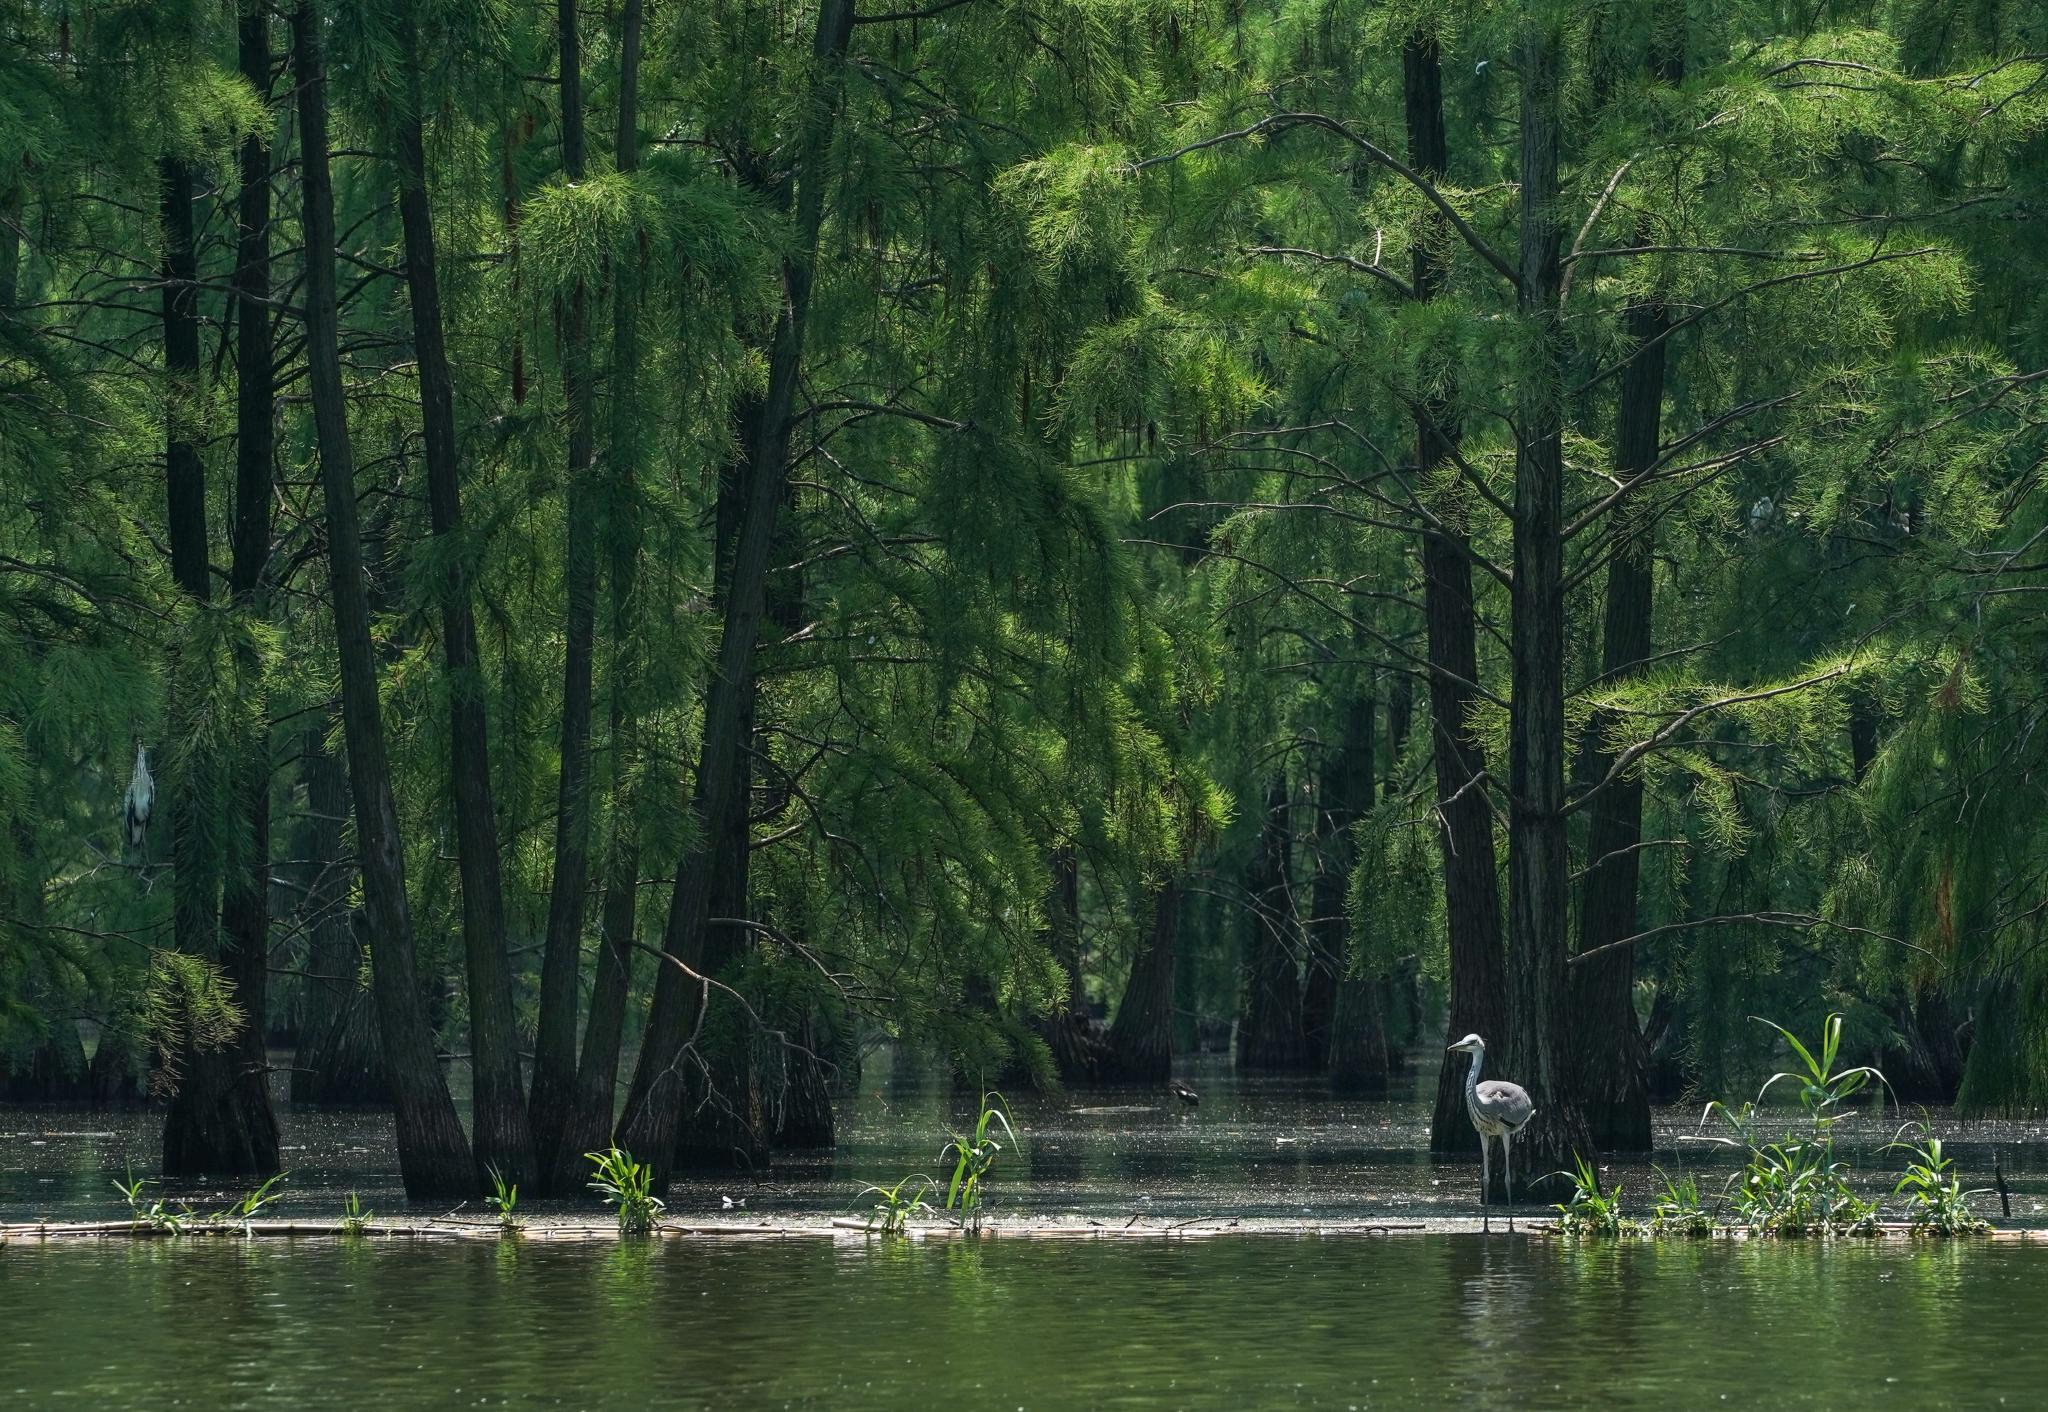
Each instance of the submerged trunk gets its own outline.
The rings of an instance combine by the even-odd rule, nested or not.
[[[795,247],[782,264],[783,300],[770,350],[768,383],[752,444],[745,515],[738,534],[723,620],[723,635],[705,706],[694,807],[707,828],[689,848],[679,867],[664,936],[665,955],[680,963],[703,952],[718,841],[707,830],[731,816],[735,799],[743,796],[748,773],[746,719],[756,639],[764,608],[770,552],[786,482],[790,418],[797,390],[818,238],[823,221],[826,175],[809,160],[823,157],[836,119],[839,70],[852,31],[852,0],[826,0],[820,9],[815,49],[820,64],[804,137],[796,158]],[[662,966],[619,1136],[620,1144],[654,1164],[657,1180],[666,1185],[685,1093],[680,1074],[699,985],[674,963]]]
[[[1477,619],[1471,564],[1462,525],[1446,517],[1443,528],[1424,531],[1421,550],[1433,759],[1449,953],[1450,989],[1447,1041],[1476,1031],[1498,1045],[1506,1032],[1505,969],[1501,943],[1499,884],[1484,752],[1471,723],[1478,678]],[[1406,117],[1411,165],[1426,177],[1440,178],[1448,171],[1439,48],[1436,39],[1417,33],[1404,46]],[[1435,1152],[1476,1151],[1479,1142],[1467,1116],[1460,1067],[1447,1063],[1441,1070],[1431,1124],[1430,1147]],[[1425,479],[1455,451],[1459,433],[1444,403],[1423,406],[1416,414],[1418,479]],[[1434,299],[1449,276],[1443,256],[1431,242],[1418,242],[1413,259],[1414,286],[1418,299]]]
[[[633,968],[639,856],[634,778],[638,755],[638,724],[632,692],[638,677],[637,642],[633,626],[640,546],[636,468],[639,284],[636,271],[622,267],[614,275],[610,429],[606,465],[609,493],[606,517],[610,616],[609,724],[613,773],[599,951],[572,1099],[552,1163],[554,1190],[573,1191],[584,1170],[583,1153],[606,1145],[615,1118],[617,1073]],[[642,13],[641,0],[625,0],[621,22],[617,170],[626,174],[638,168],[637,99]]]
[[[450,769],[461,885],[473,1081],[473,1154],[481,1185],[494,1173],[510,1184],[533,1181],[535,1141],[526,1108],[505,939],[498,839],[490,774],[487,713],[462,526],[459,459],[425,163],[416,63],[407,63],[415,78],[409,104],[397,115],[394,135],[399,155],[399,204],[418,375],[431,532],[444,551],[439,589],[449,713]],[[406,39],[416,50],[416,33],[408,26]]]
[[[1577,1155],[1593,1156],[1569,1065],[1570,1009],[1566,969],[1569,866],[1565,805],[1563,482],[1562,399],[1557,383],[1562,354],[1558,294],[1561,272],[1558,166],[1560,83],[1559,42],[1539,21],[1529,21],[1519,47],[1521,83],[1520,314],[1533,336],[1533,353],[1520,375],[1514,495],[1510,732],[1509,985],[1511,1024],[1504,1076],[1526,1087],[1536,1102],[1536,1116],[1518,1139],[1524,1175],[1559,1172]],[[1527,1194],[1537,1196],[1543,1184],[1532,1180]]]
[[[1283,774],[1269,784],[1257,848],[1246,877],[1247,907],[1245,923],[1243,998],[1236,1061],[1239,1070],[1295,1071],[1305,1066],[1306,1053],[1301,1024],[1301,993],[1298,971],[1299,931],[1289,878],[1291,836],[1286,782]]]
[[[371,636],[351,444],[339,355],[334,270],[334,223],[319,15],[313,0],[303,0],[293,17],[304,201],[306,348],[326,517],[333,617],[366,918],[370,935],[374,996],[396,1116],[397,1151],[406,1192],[415,1197],[461,1195],[476,1189],[470,1153],[440,1066],[422,999]]]
[[[596,527],[600,490],[596,482],[593,394],[588,335],[589,291],[580,279],[572,292],[564,326],[564,373],[568,428],[566,511],[564,671],[554,866],[542,966],[532,1094],[534,1126],[546,1162],[553,1163],[576,1089],[580,950],[590,868],[590,740],[598,549]],[[585,136],[576,0],[558,0],[558,43],[564,175],[572,185],[584,179]]]
[[[1174,1034],[1175,972],[1181,913],[1181,888],[1178,880],[1167,880],[1154,893],[1151,924],[1134,959],[1127,986],[1111,1027],[1102,1076],[1107,1082],[1159,1084],[1171,1078]]]

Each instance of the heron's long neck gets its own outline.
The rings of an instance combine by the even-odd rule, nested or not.
[[[1472,1062],[1468,1071],[1466,1086],[1468,1097],[1476,1095],[1476,1089],[1479,1082],[1481,1069],[1484,1061],[1485,1050],[1475,1050],[1472,1055]]]

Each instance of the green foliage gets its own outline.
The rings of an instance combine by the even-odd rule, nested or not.
[[[1902,1127],[1885,1150],[1907,1152],[1909,1161],[1893,1192],[1908,1197],[1908,1219],[1915,1235],[1946,1237],[1980,1233],[1990,1229],[1990,1223],[1973,1213],[1970,1198],[1987,1194],[1985,1189],[1964,1190],[1954,1169],[1954,1159],[1944,1154],[1942,1141],[1922,1119]],[[1912,1141],[1905,1139],[1908,1132],[1915,1134]]]
[[[1618,1184],[1608,1191],[1602,1191],[1597,1169],[1581,1155],[1574,1152],[1574,1168],[1555,1174],[1570,1181],[1573,1187],[1571,1194],[1554,1208],[1560,1212],[1559,1231],[1566,1237],[1578,1239],[1612,1239],[1644,1233],[1643,1224],[1623,1216],[1621,1209],[1622,1188]]]
[[[115,1180],[114,1187],[123,1197],[135,1221],[142,1227],[153,1232],[172,1235],[182,1234],[195,1216],[190,1207],[182,1203],[172,1206],[159,1197],[151,1197],[148,1189],[156,1184],[150,1180],[137,1178],[129,1168],[125,1180]]]
[[[1704,1207],[1697,1179],[1690,1173],[1675,1176],[1657,1169],[1661,1185],[1654,1204],[1649,1229],[1654,1235],[1690,1238],[1701,1238],[1712,1234],[1713,1228],[1712,1216]]]
[[[359,1237],[367,1232],[374,1217],[374,1213],[364,1208],[358,1193],[351,1191],[345,1194],[343,1214],[341,1221],[344,1233],[348,1237]]]
[[[377,3],[327,6],[346,366],[392,787],[428,985],[461,970],[447,704],[458,689],[482,694],[508,923],[532,932],[551,907],[570,598],[570,486],[595,506],[592,851],[659,876],[705,828],[746,867],[750,921],[726,975],[754,1007],[945,1055],[961,1071],[1057,1080],[1038,1022],[1075,999],[1115,1010],[1159,888],[1202,875],[1178,942],[1179,1010],[1227,1021],[1242,990],[1243,877],[1270,779],[1290,800],[1288,896],[1322,896],[1302,978],[1419,979],[1429,1010],[1449,979],[1435,743],[1464,728],[1491,758],[1473,788],[1505,820],[1517,425],[1531,378],[1555,381],[1565,460],[1563,759],[1642,790],[1635,977],[1701,1089],[1731,1093],[1766,1057],[1744,1014],[1842,1011],[1851,1041],[1888,1065],[1925,1029],[1972,1034],[1961,1098],[1983,1111],[2048,1105],[2048,905],[2043,558],[2048,259],[2021,232],[2048,196],[2048,33],[2023,5],[1776,8],[1719,0],[1566,13],[1556,6],[1567,289],[1539,321],[1495,265],[1520,258],[1519,44],[1530,7],[1057,0],[862,17],[842,66],[814,55],[808,6],[647,7],[637,166],[616,159],[621,6],[581,8],[588,161],[567,180],[560,106],[535,95],[559,50],[552,7]],[[193,165],[205,218],[228,211],[247,137],[292,160],[288,84],[262,94],[231,69],[241,6],[117,1],[9,8],[0,62],[0,872],[0,1059],[13,1064],[84,1018],[174,1086],[181,1056],[305,1010],[299,978],[357,962],[312,954],[352,889],[347,841],[309,860],[305,733],[332,736],[334,644],[295,295],[305,282],[295,186],[275,185],[271,284],[281,328],[273,521],[259,592],[195,604],[169,578],[165,436],[189,436],[204,468],[210,563],[234,558],[236,222],[201,218],[194,306],[206,352],[194,385],[163,375],[161,159]],[[765,619],[750,661],[748,815],[737,827],[688,808],[729,577],[734,498],[796,272],[807,287]],[[421,390],[394,190],[399,116],[419,117],[456,411],[462,528],[438,535],[420,471]],[[174,900],[279,876],[274,926],[277,1014],[249,1014],[220,974],[218,927],[174,924]],[[1473,673],[1465,721],[1434,720],[1419,541],[1449,531],[1469,559]],[[1671,317],[1654,468],[1622,493],[1623,370],[1650,309]],[[1425,34],[1441,48],[1446,154],[1427,191],[1373,154],[1408,152],[1404,49]],[[1648,664],[1607,671],[1607,580],[1640,549],[1651,569]],[[118,844],[119,798],[138,738],[161,764],[159,822],[135,861]],[[452,583],[470,587],[481,659],[463,682],[446,672],[441,605]],[[587,359],[600,430],[589,466],[571,467],[563,378]],[[1077,857],[1081,946],[1049,918],[1051,858]],[[270,781],[271,833],[255,847],[238,784],[254,766]],[[719,998],[705,1029],[762,1058],[774,1046]],[[1442,425],[1456,456],[1419,467],[1417,413]],[[1441,288],[1414,298],[1418,255],[1442,266]],[[1584,828],[1564,866],[1591,885]]]
[[[518,1183],[508,1183],[496,1167],[492,1166],[489,1170],[492,1190],[484,1196],[485,1204],[494,1214],[501,1231],[509,1235],[516,1234],[524,1228],[525,1221],[516,1214],[519,1197]]]
[[[652,1232],[666,1204],[653,1194],[654,1175],[652,1168],[636,1161],[627,1153],[614,1147],[604,1151],[585,1153],[586,1159],[592,1164],[594,1175],[588,1186],[608,1205],[615,1209],[620,1235],[644,1235]]]
[[[279,1189],[288,1177],[288,1172],[281,1171],[268,1178],[255,1188],[243,1194],[221,1212],[208,1214],[207,1221],[214,1225],[240,1225],[245,1235],[251,1234],[251,1224],[282,1199]]]
[[[945,1210],[958,1210],[962,1230],[979,1232],[987,1196],[987,1180],[1003,1147],[992,1133],[997,1124],[1014,1144],[1016,1136],[1007,1113],[1007,1104],[1000,1094],[991,1092],[982,1095],[980,1112],[971,1134],[955,1132],[939,1154],[942,1164],[952,1158],[953,1171],[946,1188]]]
[[[1878,1208],[1851,1190],[1848,1162],[1836,1159],[1833,1129],[1849,1116],[1845,1104],[1874,1079],[1881,1087],[1884,1076],[1870,1066],[1838,1067],[1842,1015],[1832,1014],[1825,1020],[1818,1055],[1780,1025],[1757,1019],[1780,1034],[1802,1062],[1800,1068],[1776,1072],[1760,1087],[1756,1100],[1732,1107],[1719,1100],[1708,1103],[1701,1126],[1718,1116],[1728,1132],[1704,1139],[1745,1153],[1743,1165],[1726,1183],[1725,1195],[1738,1221],[1756,1234],[1780,1236],[1867,1234],[1874,1230]],[[1759,1106],[1775,1085],[1788,1081],[1794,1086],[1802,1115],[1791,1134],[1781,1139],[1767,1132],[1768,1120]]]
[[[900,1235],[905,1233],[910,1219],[930,1209],[924,1198],[937,1192],[938,1186],[933,1178],[920,1174],[911,1174],[888,1186],[869,1185],[862,1190],[860,1197],[874,1197],[868,1220],[869,1226],[886,1235]]]

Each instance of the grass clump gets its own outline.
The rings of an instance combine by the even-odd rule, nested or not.
[[[962,1230],[979,1232],[986,1199],[988,1178],[1003,1147],[991,1131],[997,1123],[1014,1144],[1016,1136],[1007,1114],[1007,1103],[998,1092],[983,1093],[980,1112],[972,1135],[955,1132],[940,1153],[941,1162],[953,1160],[953,1172],[948,1186],[945,1207],[949,1211],[957,1209]]]
[[[1578,1239],[1611,1239],[1645,1233],[1641,1223],[1623,1216],[1621,1209],[1622,1188],[1617,1184],[1611,1192],[1602,1192],[1597,1169],[1581,1155],[1573,1153],[1574,1169],[1554,1174],[1572,1181],[1574,1190],[1567,1200],[1554,1206],[1560,1214],[1559,1231],[1566,1237]]]
[[[1944,1153],[1942,1141],[1922,1118],[1901,1128],[1885,1150],[1899,1150],[1910,1154],[1906,1169],[1893,1191],[1908,1198],[1907,1218],[1914,1235],[1949,1237],[1978,1234],[1992,1229],[1989,1222],[1973,1213],[1969,1199],[1986,1193],[1984,1189],[1964,1190],[1954,1169],[1954,1161]],[[1908,1132],[1915,1134],[1914,1140],[1907,1141]]]
[[[501,1231],[508,1235],[515,1235],[524,1228],[525,1221],[516,1214],[519,1196],[518,1183],[509,1183],[494,1165],[488,1169],[493,1189],[484,1199],[487,1207],[491,1209]]]
[[[643,1235],[652,1231],[666,1204],[653,1194],[653,1170],[616,1146],[605,1151],[585,1153],[586,1159],[593,1163],[594,1177],[588,1184],[616,1213],[621,1235]]]
[[[1689,1174],[1674,1177],[1659,1168],[1657,1172],[1662,1185],[1653,1209],[1649,1229],[1655,1236],[1698,1239],[1711,1235],[1714,1225],[1712,1217],[1705,1208],[1697,1179]]]
[[[891,1186],[869,1185],[860,1193],[861,1197],[874,1197],[868,1219],[868,1227],[885,1235],[901,1235],[907,1232],[909,1218],[931,1209],[924,1198],[937,1191],[937,1182],[928,1175],[914,1174],[902,1178]]]
[[[1788,1030],[1768,1020],[1759,1020],[1782,1035],[1800,1060],[1800,1067],[1773,1074],[1759,1090],[1756,1099],[1733,1107],[1718,1100],[1707,1105],[1702,1124],[1718,1116],[1728,1131],[1703,1139],[1746,1152],[1745,1161],[1725,1188],[1729,1206],[1738,1222],[1755,1234],[1786,1237],[1875,1233],[1877,1208],[1850,1189],[1848,1164],[1836,1158],[1834,1130],[1850,1113],[1849,1102],[1873,1082],[1882,1087],[1884,1076],[1872,1066],[1841,1067],[1838,1059],[1843,1016],[1829,1015],[1819,1045],[1812,1050]],[[1782,1083],[1793,1084],[1803,1116],[1784,1140],[1773,1140],[1764,1134],[1758,1108],[1773,1088]]]

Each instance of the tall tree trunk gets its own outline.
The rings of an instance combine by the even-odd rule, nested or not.
[[[408,16],[404,32],[411,91],[393,126],[399,161],[398,197],[419,385],[431,531],[444,550],[439,590],[449,702],[450,768],[461,882],[473,1083],[473,1153],[480,1185],[494,1172],[508,1182],[530,1183],[536,1175],[534,1130],[529,1126],[504,931],[503,896],[490,766],[486,704],[462,524],[459,456],[425,164],[416,23]]]
[[[1605,1151],[1645,1151],[1652,1143],[1646,1068],[1647,1057],[1633,999],[1633,949],[1624,947],[1570,968],[1578,1085],[1592,1142]],[[1616,782],[1591,801],[1586,849],[1588,861],[1579,907],[1579,951],[1590,951],[1636,932],[1643,797],[1642,781],[1631,775]],[[1609,564],[1605,589],[1603,675],[1614,683],[1637,673],[1652,651],[1654,522],[1629,523],[1635,508],[1626,497],[1615,508],[1618,543]],[[1658,454],[1668,316],[1662,303],[1648,300],[1628,310],[1627,331],[1639,349],[1622,373],[1615,476],[1626,487],[1650,469]],[[1589,784],[1605,778],[1615,755],[1604,738],[1617,722],[1597,711],[1588,723],[1581,775]]]
[[[1593,1156],[1569,1067],[1570,1006],[1566,970],[1570,892],[1565,800],[1563,485],[1561,364],[1559,179],[1560,45],[1539,21],[1529,21],[1520,42],[1520,313],[1527,337],[1518,395],[1518,431],[1514,493],[1509,794],[1510,1036],[1503,1076],[1525,1085],[1536,1102],[1536,1116],[1520,1138],[1526,1175],[1562,1170],[1576,1153]]]
[[[381,1044],[371,997],[358,983],[363,957],[348,901],[354,865],[346,852],[345,829],[349,816],[349,788],[345,766],[325,748],[325,727],[307,731],[302,748],[302,769],[310,827],[301,854],[306,859],[304,904],[311,934],[305,1004],[290,1090],[293,1103],[334,1106],[389,1103],[389,1088],[384,1075]]]
[[[1301,993],[1298,972],[1299,928],[1290,885],[1290,808],[1284,772],[1269,784],[1257,848],[1247,874],[1248,905],[1245,919],[1244,990],[1236,1062],[1241,1071],[1294,1071],[1305,1067],[1306,1053],[1301,1021]]]
[[[273,324],[270,297],[271,158],[265,138],[252,134],[242,143],[238,216],[239,240],[235,278],[237,327],[237,468],[229,587],[238,612],[260,617],[269,614],[267,571],[271,551],[274,450]],[[265,1045],[269,991],[270,803],[270,742],[268,728],[261,728],[239,761],[238,800],[243,815],[242,850],[224,879],[222,918],[227,951],[223,965],[251,1019],[239,1043],[236,1068],[239,1102],[262,1173],[278,1170],[278,1127],[271,1101]],[[260,9],[239,18],[239,68],[244,79],[259,93],[268,93],[272,55],[269,11]],[[251,660],[244,665],[253,679],[258,666]]]
[[[588,291],[580,280],[572,293],[566,324],[564,353],[568,435],[565,657],[554,869],[542,965],[532,1098],[535,1132],[548,1162],[558,1148],[576,1086],[579,958],[589,872],[591,724],[597,566],[596,521],[601,489],[595,484],[593,391],[588,342]],[[584,180],[585,134],[576,0],[558,0],[558,37],[564,172],[571,184]]]
[[[1391,1069],[1382,977],[1376,974],[1350,975],[1349,883],[1356,861],[1355,826],[1374,807],[1375,702],[1358,697],[1348,703],[1333,756],[1325,762],[1320,809],[1321,862],[1312,890],[1314,961],[1329,967],[1336,979],[1324,1058],[1334,1090],[1351,1093],[1384,1091]]]
[[[636,472],[639,285],[636,271],[622,268],[614,276],[607,526],[612,661],[608,681],[613,780],[600,946],[573,1097],[554,1159],[553,1189],[572,1191],[584,1168],[582,1153],[605,1145],[615,1117],[617,1072],[633,966],[639,858],[635,777],[638,752],[637,709],[631,698],[638,671],[638,650],[633,625],[640,541]],[[626,174],[638,168],[637,99],[642,21],[642,0],[625,0],[621,27],[617,170]]]
[[[812,164],[828,147],[837,114],[840,71],[854,19],[852,0],[823,0],[816,35],[817,77],[795,166],[798,184],[794,250],[782,263],[783,301],[770,350],[768,383],[753,444],[746,515],[738,538],[716,667],[707,696],[695,791],[695,810],[707,824],[730,817],[735,796],[744,791],[748,773],[745,730],[755,643],[764,607],[769,554],[784,493],[791,414],[797,389],[818,239],[823,220],[826,175]],[[700,989],[675,964],[663,964],[620,1131],[620,1144],[654,1164],[657,1178],[666,1183],[683,1096],[678,1069],[689,1035],[686,1015]],[[701,952],[708,917],[712,867],[720,841],[700,832],[680,865],[664,937],[665,954],[675,962]]]
[[[1505,965],[1501,945],[1499,882],[1484,752],[1470,721],[1478,676],[1476,602],[1463,527],[1447,505],[1442,528],[1422,534],[1422,566],[1433,757],[1450,965],[1449,1041],[1477,1031],[1500,1048],[1507,1030]],[[1417,31],[1404,44],[1405,111],[1411,165],[1427,178],[1442,178],[1448,167],[1439,47],[1433,37]],[[1476,1151],[1479,1142],[1465,1110],[1462,1066],[1446,1063],[1441,1069],[1431,1125],[1430,1148],[1434,1152]],[[1459,433],[1446,404],[1436,402],[1417,410],[1417,477],[1424,480],[1456,450]],[[1446,263],[1435,243],[1420,241],[1413,254],[1413,282],[1418,299],[1435,299],[1449,276]]]
[[[205,843],[193,763],[165,772],[174,848],[174,943],[181,952],[218,963],[234,988],[245,1022],[220,1049],[183,1045],[178,1084],[164,1119],[161,1164],[166,1175],[267,1175],[278,1170],[277,1124],[269,1101],[263,1037],[268,957],[260,894],[252,916],[248,895],[268,879],[260,860],[252,883],[242,867],[249,859],[214,857]],[[167,157],[160,162],[164,254],[162,306],[165,368],[169,384],[166,406],[167,525],[174,580],[197,612],[206,612],[211,593],[204,465],[193,435],[199,412],[199,353],[192,171],[183,160]],[[243,815],[244,830],[267,829],[267,808],[248,818],[251,793],[262,794],[267,760],[259,745],[249,757],[231,760],[230,808]],[[231,887],[237,930],[223,936],[218,911],[222,879],[242,873],[240,885]],[[192,691],[198,683],[179,680],[173,690]],[[246,834],[235,855],[258,843]]]
[[[1182,890],[1178,879],[1168,879],[1154,893],[1151,924],[1132,965],[1127,985],[1110,1029],[1109,1050],[1102,1067],[1103,1077],[1110,1082],[1160,1084],[1171,1077],[1173,1052],[1176,962],[1180,927]]]
[[[339,355],[334,269],[335,237],[319,15],[314,0],[303,0],[293,17],[304,200],[305,298],[309,380],[326,513],[333,616],[366,917],[371,939],[373,987],[395,1112],[398,1156],[406,1191],[416,1197],[464,1194],[476,1188],[469,1148],[440,1068],[420,989],[397,814],[385,745],[366,591],[346,401]]]

